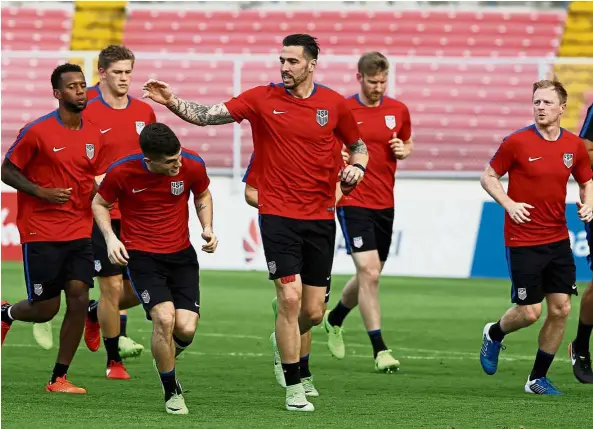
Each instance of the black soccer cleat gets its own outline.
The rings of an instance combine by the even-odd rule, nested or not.
[[[573,373],[579,382],[587,384],[593,384],[593,375],[591,357],[590,353],[582,354],[577,353],[572,342],[569,345],[568,349],[573,369]]]

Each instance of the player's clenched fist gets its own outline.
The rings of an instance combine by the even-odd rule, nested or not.
[[[342,182],[346,185],[354,185],[358,183],[363,179],[364,173],[363,169],[356,165],[347,165],[342,172]]]
[[[527,209],[534,209],[534,207],[529,204],[525,203],[514,203],[507,211],[510,217],[515,223],[520,224],[531,221],[530,217],[530,213]]]
[[[206,226],[203,231],[201,235],[206,242],[207,243],[202,246],[202,250],[207,253],[214,253],[217,247],[218,243],[218,239],[209,226]]]
[[[70,200],[72,188],[66,188],[68,189],[60,188],[38,188],[36,196],[40,198],[56,204],[63,204]]]
[[[405,145],[403,141],[397,137],[397,133],[394,132],[392,138],[389,142],[390,146],[395,157],[400,160],[405,158],[406,154]]]
[[[582,202],[577,202],[578,212],[579,219],[584,222],[588,223],[592,221],[593,219],[593,210],[589,205],[581,203]]]
[[[109,260],[111,261],[111,263],[123,266],[126,266],[128,263],[129,256],[125,247],[121,241],[113,234],[106,242]]]
[[[169,102],[173,95],[172,91],[167,83],[158,80],[150,79],[144,85],[143,90],[143,94],[142,98],[149,98],[157,103],[165,105]]]

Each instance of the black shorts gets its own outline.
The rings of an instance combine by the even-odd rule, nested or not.
[[[293,275],[300,274],[303,284],[311,286],[327,287],[330,285],[335,243],[336,226],[334,220],[301,220],[272,215],[260,215],[260,228],[265,255],[268,267],[270,281]]]
[[[591,252],[593,249],[593,235],[591,229],[591,225],[590,223],[586,223],[584,224],[585,228],[586,236],[589,249],[589,255],[587,256],[587,260],[591,269],[593,270],[593,265],[592,261]]]
[[[561,241],[537,246],[507,247],[506,255],[512,284],[511,289],[511,302],[520,305],[528,305],[542,302],[546,294],[557,293],[572,295],[577,294],[576,277],[576,268],[569,238]]]
[[[387,260],[392,240],[394,217],[394,208],[382,209],[372,209],[350,206],[338,208],[338,215],[341,227],[345,240],[348,254],[374,250],[378,251],[380,261],[384,262]]]
[[[92,239],[92,243],[94,259],[95,275],[97,277],[109,277],[118,275],[122,275],[125,281],[129,279],[126,268],[116,264],[112,264],[109,259],[108,254],[107,247],[104,236],[95,222],[93,222]],[[118,218],[111,221],[112,228],[115,234],[119,238],[120,236],[121,222]]]
[[[135,250],[128,250],[129,257],[127,269],[131,284],[140,302],[143,306],[150,321],[149,311],[158,304],[165,302],[172,302],[176,310],[183,309],[200,313],[199,266],[196,253],[192,245],[187,248],[177,252],[166,254],[153,253]]]
[[[61,242],[31,242],[22,244],[25,278],[25,282],[27,287],[28,299],[31,302],[48,300],[60,295],[67,282],[73,280],[81,281],[93,288],[93,257],[91,240],[87,238]]]

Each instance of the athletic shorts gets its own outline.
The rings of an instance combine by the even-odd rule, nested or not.
[[[587,241],[589,249],[589,255],[587,256],[587,260],[591,269],[592,271],[593,269],[593,265],[592,261],[591,252],[593,249],[593,235],[591,229],[591,225],[590,223],[586,223],[584,224],[585,228]]]
[[[31,242],[22,244],[23,262],[28,298],[29,302],[45,301],[59,296],[69,280],[77,280],[86,283],[89,287],[93,287],[93,254],[90,237],[71,241],[57,242]]]
[[[128,280],[128,277],[126,267],[111,263],[108,256],[107,246],[103,235],[96,223],[97,222],[93,222],[92,239],[95,273],[95,277],[109,277],[119,275],[123,276],[124,280]],[[119,238],[120,236],[121,222],[118,218],[111,221],[112,228],[115,234]]]
[[[270,281],[293,275],[300,274],[303,284],[311,286],[328,287],[331,282],[331,274],[333,262],[336,228],[334,220],[301,220],[272,215],[260,215],[260,228],[265,255],[268,267]]]
[[[382,209],[371,209],[352,206],[338,207],[338,217],[345,240],[348,254],[376,250],[378,251],[380,261],[384,262],[387,260],[392,240],[394,217],[394,208]]]
[[[576,277],[576,268],[569,238],[558,242],[534,246],[506,247],[506,253],[512,285],[511,290],[511,302],[520,305],[528,305],[542,302],[546,294],[557,293],[572,295],[577,294]]]
[[[152,308],[158,304],[165,302],[172,302],[176,310],[185,309],[200,314],[199,266],[196,253],[192,245],[185,249],[177,252],[166,254],[153,253],[135,250],[128,250],[129,259],[127,268],[130,281],[135,292],[147,315],[147,319],[151,320],[149,313]]]

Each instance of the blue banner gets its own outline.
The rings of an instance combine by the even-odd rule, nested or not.
[[[503,278],[508,278],[509,276],[505,252],[503,225],[504,225],[504,209],[495,202],[485,202],[483,206],[470,277]],[[577,217],[577,207],[574,202],[567,204],[566,215],[570,238],[576,265],[578,281],[590,281],[592,276],[587,259],[589,249],[584,224]]]

